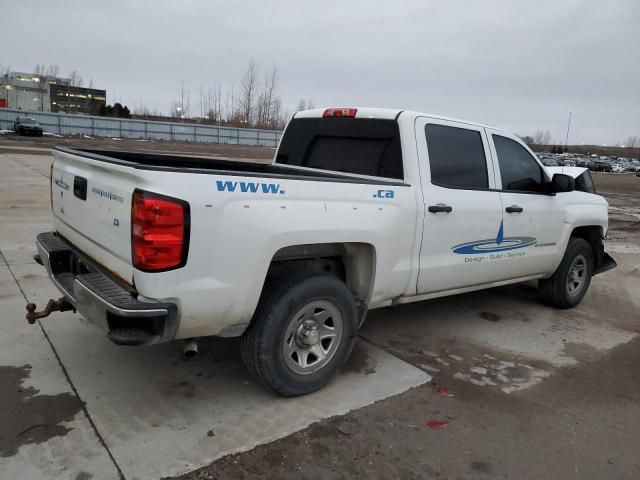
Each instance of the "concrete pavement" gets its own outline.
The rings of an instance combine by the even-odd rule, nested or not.
[[[182,360],[178,343],[144,348],[122,348],[109,343],[104,333],[74,313],[58,313],[31,327],[24,320],[26,298],[40,305],[60,295],[33,259],[35,234],[50,229],[48,172],[50,157],[39,155],[0,154],[3,175],[0,179],[0,222],[4,227],[0,236],[1,267],[0,379],[6,387],[3,396],[7,406],[0,414],[0,478],[139,479],[156,478],[183,473],[198,468],[226,454],[243,451],[298,431],[321,419],[345,413],[429,381],[430,375],[362,340],[350,364],[328,388],[300,399],[283,399],[267,393],[249,377],[237,354],[237,341],[209,339],[200,342],[201,355],[194,361]]]

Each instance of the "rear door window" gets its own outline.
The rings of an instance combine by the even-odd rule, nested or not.
[[[287,127],[278,150],[276,162],[281,164],[305,167],[323,170],[397,179],[403,179],[403,166],[398,125],[395,120],[378,119],[332,118],[311,118],[293,119]]]
[[[488,178],[487,165],[482,137],[480,131],[468,129],[435,124],[426,124],[425,129],[432,183],[436,185],[452,188],[467,189],[488,189]]]

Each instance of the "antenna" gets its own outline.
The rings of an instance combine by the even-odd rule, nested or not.
[[[568,141],[571,122],[572,111],[571,113],[570,111],[569,116],[567,130],[565,142],[565,152],[567,149]]]

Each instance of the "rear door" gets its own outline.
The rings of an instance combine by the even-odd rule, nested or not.
[[[495,189],[494,170],[485,131],[479,126],[419,116],[415,125],[421,181],[424,195],[425,211],[424,225],[420,256],[420,268],[417,286],[417,294],[433,293],[489,283],[500,277],[498,266],[499,242],[501,231],[502,211],[499,194]]]
[[[542,165],[535,157],[518,139],[504,132],[486,129],[490,142],[492,154],[495,159],[497,183],[504,211],[503,238],[513,244],[513,248],[503,263],[503,274],[506,279],[545,273],[553,270],[557,257],[557,252],[561,240],[564,222],[564,206],[557,196],[552,196],[544,193],[544,184],[549,180]]]

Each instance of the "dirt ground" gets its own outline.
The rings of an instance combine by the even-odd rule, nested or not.
[[[435,374],[433,382],[343,416],[328,419],[290,436],[244,453],[228,456],[199,471],[183,476],[180,480],[284,478],[309,479],[491,479],[495,478],[526,479],[640,479],[640,373],[640,336],[605,353],[582,344],[565,344],[565,350],[580,361],[576,364],[557,369],[547,378],[526,390],[509,394],[497,389],[488,389],[462,381],[446,368]],[[638,248],[640,229],[640,178],[629,175],[594,174],[597,190],[609,199],[611,210],[609,239],[619,245]],[[596,301],[596,315],[607,321],[623,325],[630,332],[640,333],[640,319],[637,308],[630,311],[614,299],[599,297]],[[464,352],[470,355],[489,355],[481,346],[451,338],[432,340],[430,350]],[[416,355],[416,338],[379,346],[419,367],[425,355]],[[638,255],[615,255],[621,270],[637,281],[639,270]],[[502,296],[529,295],[535,302],[535,292],[519,286],[496,289]],[[482,311],[487,321],[498,322],[500,316]],[[354,363],[366,365],[366,359],[359,359],[356,349]],[[571,314],[559,315],[561,319],[571,322]]]

